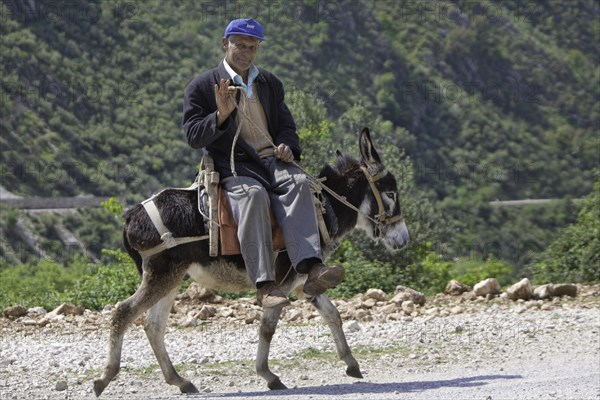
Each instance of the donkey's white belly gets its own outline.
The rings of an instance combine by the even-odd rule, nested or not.
[[[235,264],[222,259],[217,259],[206,266],[198,263],[192,263],[188,268],[187,273],[197,282],[204,287],[214,290],[230,292],[237,292],[249,290],[254,288],[245,270],[240,268]]]

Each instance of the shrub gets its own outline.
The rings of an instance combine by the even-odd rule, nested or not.
[[[116,260],[106,264],[90,264],[83,259],[78,259],[65,266],[53,260],[43,260],[34,264],[23,264],[0,270],[0,308],[18,304],[27,307],[41,306],[48,310],[52,310],[62,303],[66,302],[96,310],[102,309],[106,304],[111,304],[125,299],[135,292],[140,282],[140,278],[135,267],[132,262],[124,252],[119,250],[103,252]]]
[[[600,181],[596,181],[593,192],[583,200],[583,206],[578,215],[577,222],[566,227],[559,236],[541,255],[533,268],[535,280],[540,283],[549,282],[569,282],[592,283],[600,282]]]
[[[512,265],[505,261],[497,259],[494,256],[490,255],[487,260],[472,260],[458,261],[453,264],[449,271],[450,279],[454,279],[466,284],[472,286],[481,281],[488,278],[496,278],[501,285],[508,285],[511,281],[513,270]]]
[[[397,283],[395,269],[391,264],[367,260],[357,248],[349,241],[345,239],[328,262],[330,264],[337,264],[343,266],[346,271],[344,281],[335,288],[328,290],[327,294],[332,297],[338,297],[349,298],[359,293],[363,293],[370,288],[378,288],[387,292],[393,292]]]
[[[66,269],[63,265],[51,260],[43,260],[34,264],[24,264],[4,269],[0,271],[0,307],[4,307],[19,304],[25,307],[41,306],[48,310],[52,309],[59,305],[63,300],[63,292],[68,288],[74,284],[76,271]]]
[[[110,251],[104,250],[103,253],[115,258],[116,262],[105,264],[91,265],[89,268],[89,275],[80,277],[75,283],[72,289],[65,293],[66,301],[92,309],[98,310],[103,308],[106,304],[112,304],[130,297],[136,290],[139,285],[141,280],[133,261],[129,258],[127,254],[120,250]]]

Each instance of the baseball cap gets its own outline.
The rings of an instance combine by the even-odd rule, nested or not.
[[[261,41],[265,40],[264,33],[262,25],[253,19],[249,18],[250,19],[236,19],[231,21],[225,30],[224,37],[228,38],[231,34],[232,35],[236,34],[249,36],[257,38]]]

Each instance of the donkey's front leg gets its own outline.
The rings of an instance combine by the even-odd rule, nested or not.
[[[198,393],[198,389],[188,380],[181,377],[175,369],[166,350],[164,339],[166,326],[173,303],[178,291],[176,287],[149,310],[146,317],[144,326],[147,336],[167,383],[174,385],[179,387],[182,393]]]
[[[357,361],[352,355],[351,351],[347,343],[345,335],[342,328],[342,321],[339,312],[328,297],[322,294],[313,298],[312,303],[316,308],[329,327],[331,331],[336,347],[337,352],[340,359],[347,364],[346,375],[357,378],[363,378]]]
[[[283,307],[272,307],[270,308],[264,308],[259,331],[259,341],[256,362],[256,368],[257,374],[266,380],[269,389],[273,390],[277,390],[288,389],[281,381],[279,377],[271,372],[268,365],[268,360],[271,341],[276,329]]]

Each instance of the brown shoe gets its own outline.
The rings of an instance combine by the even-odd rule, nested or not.
[[[310,296],[316,296],[322,294],[328,289],[336,286],[343,281],[345,273],[344,268],[340,266],[327,266],[321,263],[316,263],[309,272],[307,280],[304,285],[303,291]]]
[[[268,282],[260,288],[257,292],[257,298],[258,304],[264,308],[270,308],[280,306],[282,307],[290,304],[288,297],[284,294],[274,282]]]

